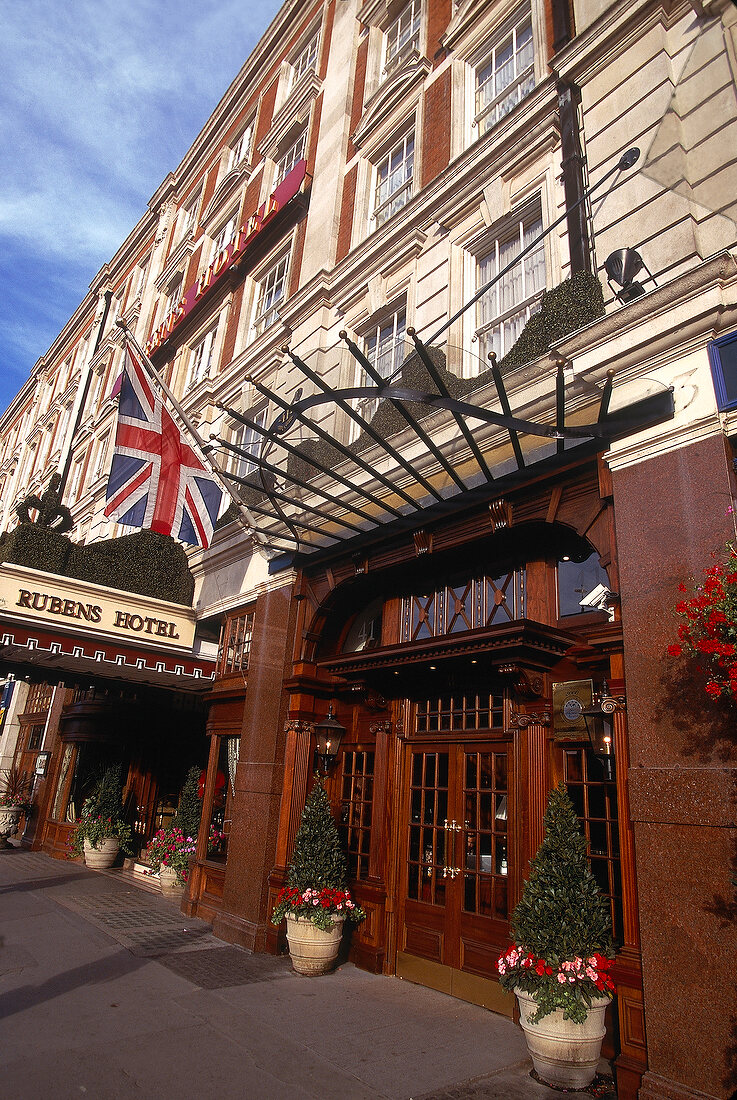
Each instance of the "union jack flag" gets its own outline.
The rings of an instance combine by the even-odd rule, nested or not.
[[[139,359],[130,345],[126,343],[126,358],[121,380],[115,446],[108,482],[104,514],[124,524],[145,528],[176,537],[187,544],[208,547],[223,497],[220,489],[195,452],[185,441],[159,396],[155,393]]]

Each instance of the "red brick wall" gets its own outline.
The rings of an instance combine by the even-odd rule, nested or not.
[[[254,142],[254,147],[256,149],[267,133],[271,125],[271,121],[273,116],[278,82],[275,78],[263,94],[259,109]]]
[[[368,41],[366,38],[360,45],[357,53],[354,80],[353,93],[350,122],[350,135],[354,132],[362,115],[365,87],[365,83],[368,48]],[[355,154],[355,148],[352,142],[348,144],[348,160]]]
[[[197,278],[199,265],[201,258],[203,245],[201,244],[195,250],[191,256],[187,270],[184,277],[184,296],[188,291]]]
[[[450,159],[450,120],[451,98],[451,75],[449,68],[428,88],[425,98],[423,133],[422,187],[425,186],[447,167]]]
[[[450,0],[435,0],[429,5],[427,47],[427,55],[437,66],[445,55],[440,46],[440,38],[446,30],[452,16]]]
[[[290,271],[288,292],[290,296],[296,292],[300,284],[300,280],[306,230],[306,217],[298,225],[294,244]],[[314,173],[315,158],[318,141],[321,112],[324,98],[321,92],[316,101],[313,116],[309,145],[307,151],[307,169],[310,174]]]
[[[323,81],[326,75],[334,19],[335,7],[334,0],[328,6],[325,13],[321,46],[320,51],[320,61],[318,74]]]
[[[340,262],[347,254],[350,248],[355,198],[355,191],[357,176],[357,166],[354,166],[346,175],[344,181],[337,249],[336,262]]]

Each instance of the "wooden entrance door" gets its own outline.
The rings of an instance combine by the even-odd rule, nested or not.
[[[507,943],[512,852],[510,826],[514,819],[511,742],[503,740],[408,745],[401,872],[402,905],[397,974],[511,1014],[511,1003],[496,982],[496,958]]]

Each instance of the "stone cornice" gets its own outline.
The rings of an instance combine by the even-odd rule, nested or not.
[[[726,327],[725,317],[730,318],[730,324],[737,314],[737,302],[733,293],[728,299],[724,292],[727,287],[737,289],[737,257],[725,249],[699,264],[691,270],[606,315],[551,346],[550,358],[574,360],[586,352],[601,349],[604,344],[616,338],[625,337],[624,346],[616,349],[616,361],[619,370],[642,361],[645,346],[649,358],[656,354],[661,341],[669,353],[695,339],[713,338]],[[687,324],[673,325],[667,315],[685,304],[689,305]],[[697,298],[703,298],[700,308],[694,310],[693,306]],[[609,359],[601,362],[602,372],[610,365]]]
[[[258,146],[258,152],[267,159],[276,160],[279,147],[285,140],[295,126],[303,126],[308,120],[312,105],[322,89],[322,82],[314,70],[310,70],[290,92],[284,103],[273,117],[270,129]]]
[[[685,15],[693,15],[693,10],[685,0],[620,0],[606,9],[590,26],[580,33],[551,60],[551,67],[557,76],[581,82],[585,82],[602,69],[618,61],[624,52],[640,39],[648,28],[661,24],[666,27],[672,26]]]
[[[420,87],[432,69],[430,61],[414,50],[402,63],[394,73],[383,81],[366,103],[364,111],[351,139],[354,145],[360,148],[373,131],[391,129],[395,122],[388,116],[400,105],[405,108],[413,97],[419,97]]]

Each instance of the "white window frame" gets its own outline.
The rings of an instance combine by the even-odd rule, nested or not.
[[[73,462],[66,495],[67,495],[73,507],[76,502],[75,497],[77,493],[81,488],[82,481],[82,477],[85,455],[83,454]],[[82,496],[81,491],[78,495]]]
[[[255,457],[265,437],[246,424],[238,423],[231,434],[231,443]],[[230,452],[229,472],[239,477],[247,477],[259,467],[257,462],[242,455]],[[249,410],[247,414],[249,418],[261,427],[266,427],[268,412],[268,406],[263,406],[256,410]]]
[[[307,133],[307,127],[305,126],[296,138],[276,163],[276,168],[274,182],[272,190],[276,188],[300,160],[305,159],[306,155]]]
[[[291,75],[290,88],[294,88],[308,72],[317,70],[319,58],[320,36],[320,26],[313,30],[291,62]]]
[[[422,0],[410,0],[402,9],[394,20],[388,25],[384,35],[384,63],[382,73],[382,78],[386,78],[399,66],[406,56],[414,50],[419,50],[422,25]]]
[[[215,322],[203,335],[191,348],[186,388],[188,390],[197,385],[210,375],[212,368],[215,364],[217,351],[216,347],[219,322]]]
[[[201,196],[199,190],[188,202],[184,204],[180,211],[180,228],[178,234],[179,241],[185,240],[194,234],[196,227],[196,218]]]
[[[99,438],[94,470],[93,481],[97,481],[103,475],[107,448],[111,433],[112,432],[108,431]]]
[[[411,201],[414,193],[415,171],[415,130],[414,125],[402,132],[400,136],[393,140],[387,152],[373,161],[372,211],[370,221],[370,228],[378,228]],[[395,173],[400,173],[392,190],[381,191]],[[392,165],[398,153],[400,158],[392,170]],[[406,166],[410,161],[410,169],[408,178]]]
[[[531,11],[528,7],[517,13],[512,22],[508,22],[496,33],[476,56],[473,77],[473,125],[479,137],[486,133],[535,88],[535,47],[533,23]]]
[[[236,208],[228,217],[225,221],[221,223],[220,227],[213,239],[213,244],[210,256],[210,262],[214,261],[222,250],[231,242],[235,235],[238,224],[238,211]]]
[[[254,124],[252,119],[236,139],[230,147],[228,157],[228,172],[232,171],[244,162],[249,163]]]
[[[511,348],[529,319],[538,310],[541,297],[547,286],[548,265],[543,238],[534,250],[518,262],[503,279],[495,284],[477,303],[475,339],[479,342],[478,354],[482,362],[486,361],[487,353],[494,351],[500,360]],[[486,235],[475,251],[476,287],[479,288],[503,268],[543,230],[543,222],[540,195],[514,212]]]
[[[149,265],[151,257],[148,255],[138,264],[136,269],[137,273],[135,289],[133,295],[134,299],[142,297],[145,285]]]
[[[257,279],[257,293],[252,326],[254,338],[262,335],[278,318],[278,308],[285,300],[290,268],[291,246],[290,250],[281,253],[263,272]]]
[[[400,370],[405,357],[405,338],[407,323],[407,303],[403,301],[398,303],[392,312],[383,311],[362,334],[362,348],[366,357],[386,381],[393,378]],[[379,398],[364,398],[356,400],[353,408],[369,423],[378,409]],[[374,381],[358,363],[356,369],[355,386],[375,385]],[[349,433],[351,443],[360,433],[360,425],[351,419]]]

